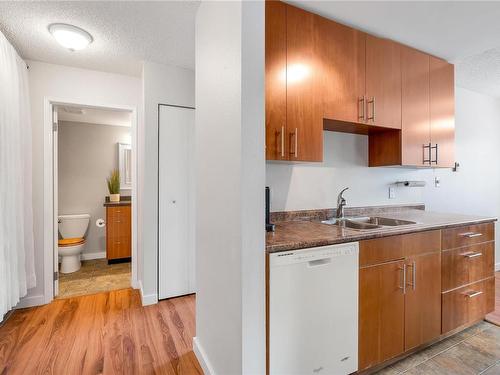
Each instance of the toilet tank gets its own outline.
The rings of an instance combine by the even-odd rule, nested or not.
[[[64,238],[83,238],[87,230],[89,224],[90,216],[89,214],[77,214],[73,215],[58,215],[58,227],[60,235]]]

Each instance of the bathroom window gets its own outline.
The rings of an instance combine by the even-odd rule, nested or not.
[[[122,190],[127,190],[132,188],[132,158],[131,160],[132,154],[131,145],[124,143],[118,143],[118,158],[120,177],[120,184]]]

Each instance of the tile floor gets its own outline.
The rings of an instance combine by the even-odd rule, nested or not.
[[[404,359],[376,373],[382,375],[393,375],[397,374],[414,375],[487,375],[500,374],[500,327],[484,321],[468,329]]]
[[[130,288],[131,262],[108,265],[106,259],[99,259],[97,260],[82,261],[82,266],[80,270],[76,272],[68,274],[64,274],[60,273],[59,286],[59,294],[57,298],[64,298],[85,295],[114,290],[128,288]]]

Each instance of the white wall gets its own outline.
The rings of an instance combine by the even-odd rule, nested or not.
[[[110,105],[120,105],[137,107],[140,120],[142,115],[141,78],[81,69],[32,61],[27,61],[30,67],[29,75],[32,123],[33,129],[33,202],[34,224],[35,256],[37,286],[29,291],[26,299],[38,303],[43,294],[44,280],[43,266],[44,246],[44,166],[44,102],[45,98],[65,100],[72,102],[99,103]],[[139,119],[138,128],[138,143],[141,144],[140,135],[142,124]],[[143,151],[138,146],[138,152]],[[25,305],[31,303],[24,301]],[[140,211],[140,207],[136,208]]]
[[[58,136],[58,214],[80,214],[85,213],[90,214],[90,222],[86,237],[86,244],[83,253],[101,257],[106,250],[106,227],[96,227],[95,221],[100,218],[106,218],[104,203],[105,197],[109,195],[106,180],[112,170],[118,168],[118,142],[131,144],[131,127],[117,126],[76,122],[59,121]],[[122,190],[121,195],[130,195],[132,190]]]
[[[202,2],[198,11],[196,23],[196,206],[196,244],[197,314],[196,319],[197,335],[194,341],[194,350],[206,372],[216,374],[265,374],[265,283],[264,185],[264,2]]]
[[[292,164],[268,161],[266,169],[266,183],[271,189],[271,211],[311,209],[331,207],[335,207],[337,194],[344,187],[350,187],[345,196],[349,206],[424,202],[428,210],[490,216],[500,216],[500,171],[496,164],[500,157],[500,101],[484,95],[461,88],[456,88],[456,159],[461,165],[460,171],[455,173],[448,169],[425,169],[421,170],[404,168],[368,168],[368,141],[366,136],[328,132],[324,132],[324,163],[302,163]],[[388,192],[389,184],[399,180],[423,180],[427,182],[426,188],[412,188],[400,187],[396,188],[396,199],[389,199]],[[441,188],[434,187],[434,176],[441,178]],[[500,263],[500,243],[497,242],[496,259]]]
[[[141,278],[143,303],[148,304],[157,302],[157,284],[158,252],[157,242],[158,224],[158,112],[158,104],[169,104],[194,107],[195,97],[194,74],[192,70],[148,62],[143,63],[143,85],[142,89],[144,108],[144,146],[143,175],[140,180],[145,183],[141,187],[142,194],[140,198],[143,204],[142,220],[138,229],[140,237],[143,258],[140,272]]]

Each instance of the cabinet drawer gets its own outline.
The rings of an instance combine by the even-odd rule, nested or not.
[[[441,244],[441,233],[438,229],[434,231],[427,231],[409,234],[369,240],[360,241],[360,249],[359,262],[361,267],[373,265],[381,263],[401,259],[410,256],[435,252],[439,252]]]
[[[442,334],[446,333],[464,325],[472,323],[482,318],[487,314],[494,310],[494,276],[485,280],[442,294]]]
[[[360,241],[359,265],[360,267],[372,265],[400,259],[404,258],[403,251],[403,235],[383,238]]]
[[[446,291],[481,280],[494,275],[494,241],[484,243],[442,252],[442,291]]]
[[[442,230],[442,249],[444,250],[456,248],[484,242],[491,241],[494,239],[494,223],[486,223],[453,228]]]
[[[129,221],[130,219],[131,209],[130,211],[130,206],[118,206],[116,207],[108,207],[107,210],[107,221],[110,222],[118,222]]]
[[[131,257],[131,245],[129,237],[114,237],[107,239],[107,259],[115,259],[126,258]]]

